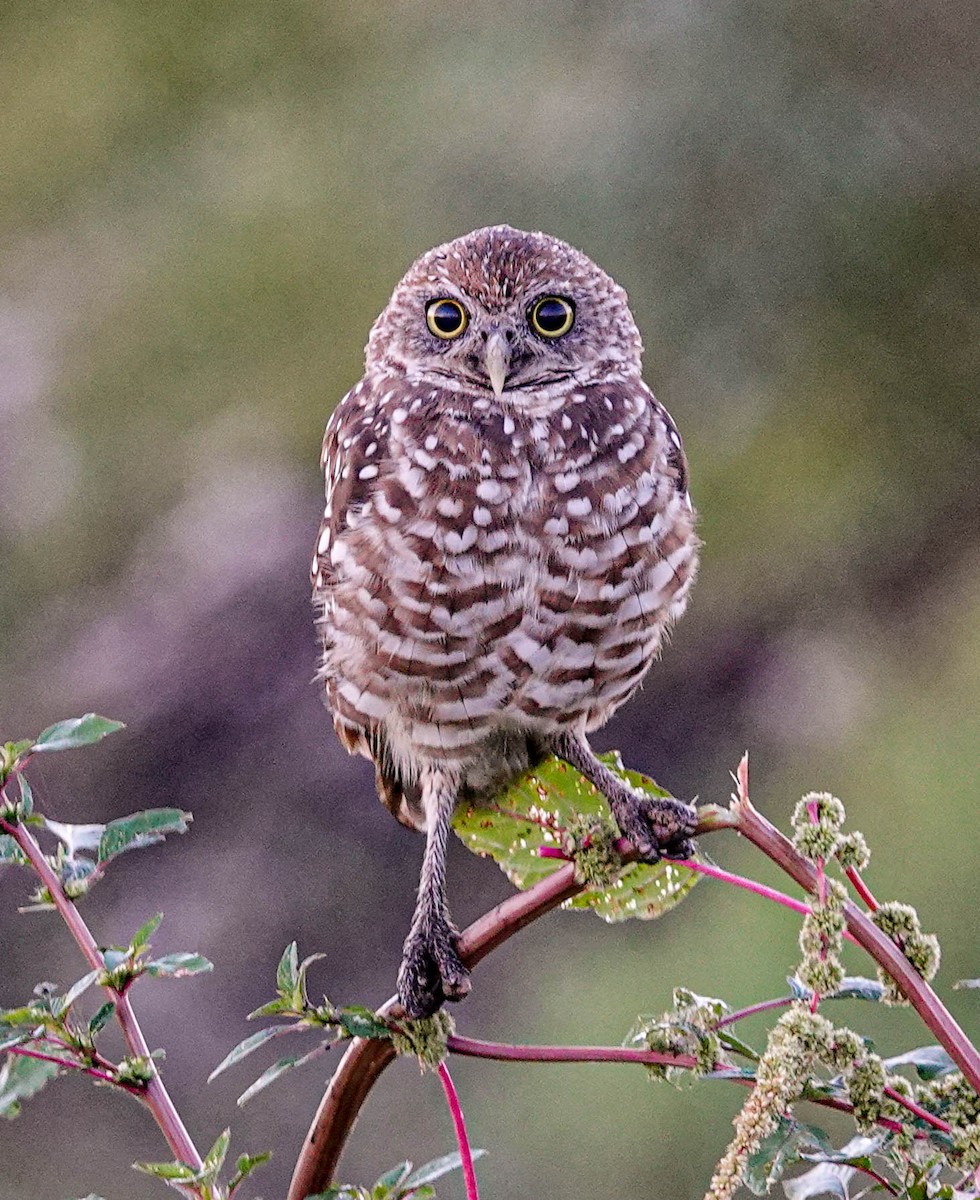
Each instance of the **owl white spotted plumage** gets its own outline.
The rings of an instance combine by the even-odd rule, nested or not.
[[[474,232],[426,253],[409,269],[371,330],[364,377],[341,401],[328,423],[323,450],[327,502],[312,570],[322,656],[319,675],[343,745],[374,761],[380,798],[402,822],[428,833],[418,901],[399,976],[399,995],[410,1016],[424,1016],[470,990],[445,899],[445,855],[450,817],[460,799],[489,794],[550,753],[584,773],[607,797],[620,828],[647,861],[689,854],[695,811],[685,804],[640,798],[596,760],[586,740],[638,688],[669,626],[684,610],[698,560],[684,452],[675,425],[641,379],[641,341],[623,290],[583,254],[553,237],[498,226]]]

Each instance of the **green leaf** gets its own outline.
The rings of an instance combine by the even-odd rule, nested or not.
[[[825,1162],[819,1164],[803,1174],[793,1179],[784,1181],[783,1186],[787,1200],[813,1200],[817,1197],[831,1197],[835,1200],[849,1200],[847,1184],[855,1172],[854,1168],[834,1163]]]
[[[302,1066],[323,1054],[325,1050],[329,1047],[329,1043],[322,1043],[306,1054],[301,1056],[284,1057],[280,1059],[263,1073],[237,1100],[238,1107],[242,1106],[259,1092],[263,1090],[286,1072],[296,1067]]]
[[[68,1010],[83,993],[96,982],[102,970],[93,970],[79,980],[62,996],[56,997],[52,1002],[51,1009],[54,1016],[59,1017]]]
[[[123,852],[152,845],[160,841],[168,834],[186,832],[192,817],[190,813],[174,808],[145,810],[113,821],[106,825],[98,846],[98,862],[102,863]]]
[[[845,977],[842,981],[840,987],[822,998],[827,1000],[856,999],[877,1003],[881,1001],[884,993],[884,987],[879,981],[865,977]],[[795,976],[791,976],[787,979],[794,998],[809,1001],[812,997],[812,991]]]
[[[204,957],[198,954],[189,952],[177,952],[151,961],[145,964],[144,970],[149,976],[180,978],[207,972],[213,970],[213,964]]]
[[[402,1186],[403,1191],[429,1183],[462,1166],[462,1160],[458,1151],[434,1159],[420,1167],[404,1180]],[[472,1149],[471,1154],[473,1161],[485,1155],[486,1151],[482,1149]]]
[[[756,1195],[767,1195],[774,1184],[780,1180],[787,1168],[800,1160],[802,1146],[833,1149],[824,1131],[816,1127],[802,1124],[794,1119],[781,1116],[775,1129],[765,1138],[748,1158],[743,1175],[743,1183]]]
[[[228,1190],[229,1197],[233,1194],[239,1185],[260,1166],[270,1160],[272,1154],[268,1152],[261,1152],[253,1155],[243,1154],[237,1160],[235,1173],[229,1181]]]
[[[104,737],[124,727],[122,723],[104,718],[93,713],[88,713],[81,717],[61,721],[45,729],[35,741],[32,748],[33,752],[57,751],[81,747],[95,743]]]
[[[412,1163],[406,1160],[383,1174],[375,1183],[372,1190],[383,1195],[391,1192],[408,1177],[412,1169]]]
[[[246,1038],[233,1048],[211,1073],[208,1078],[208,1082],[212,1081],[220,1074],[230,1067],[242,1060],[260,1046],[273,1039],[284,1034],[301,1030],[303,1026],[291,1024],[277,1024],[260,1030],[256,1033]]]
[[[570,767],[553,757],[523,776],[496,800],[478,805],[460,805],[453,817],[453,827],[460,838],[473,852],[493,858],[512,882],[522,889],[529,888],[562,867],[562,861],[539,855],[540,847],[561,848],[563,833],[579,816],[611,817],[607,803],[597,790]],[[604,889],[590,888],[567,903],[568,908],[593,908],[606,922],[636,917],[647,919],[657,918],[681,900],[699,880],[696,874],[674,863],[664,861],[654,866],[638,863],[628,865],[614,885]],[[620,776],[653,797],[666,797],[670,795],[645,776],[623,768],[617,753],[600,756]]]
[[[715,1031],[719,1040],[724,1047],[757,1063],[760,1059],[760,1054],[727,1027]]]
[[[980,989],[980,979],[976,978],[971,979],[964,979],[954,982],[953,987],[955,989]]]
[[[24,866],[29,866],[29,862],[12,835],[0,835],[0,864],[5,863]]]
[[[226,1128],[218,1137],[208,1152],[204,1159],[202,1170],[199,1173],[199,1181],[206,1182],[211,1182],[215,1180],[220,1172],[225,1160],[230,1143],[230,1129]]]
[[[90,1035],[94,1037],[102,1030],[111,1018],[115,1010],[115,1004],[111,1001],[107,1001],[96,1012],[89,1022],[88,1030]]]
[[[157,1163],[141,1162],[135,1162],[132,1167],[136,1170],[167,1181],[193,1182],[198,1174],[194,1167],[178,1162]]]
[[[44,826],[62,841],[65,846],[68,859],[74,859],[79,851],[92,850],[97,849],[106,826],[99,824],[74,824],[57,822],[49,818],[44,818]]]
[[[297,944],[294,940],[287,947],[283,953],[277,968],[276,979],[277,991],[286,994],[291,994],[299,981],[299,965]]]
[[[32,814],[34,805],[33,794],[31,787],[24,775],[20,774],[18,778],[20,797],[19,803],[22,817],[26,817]]]
[[[5,1062],[0,1070],[0,1116],[12,1119],[19,1114],[22,1101],[32,1097],[61,1071],[57,1064],[24,1056],[8,1054]]]
[[[927,1081],[956,1070],[956,1065],[945,1050],[937,1045],[916,1048],[901,1055],[885,1059],[884,1065],[889,1071],[906,1064],[914,1067],[920,1079]]]
[[[354,1037],[371,1038],[390,1038],[391,1031],[385,1021],[377,1016],[373,1011],[363,1006],[351,1005],[338,1010],[336,1014],[338,1023],[347,1035]]]
[[[10,1048],[18,1045],[32,1038],[30,1030],[24,1029],[7,1032],[7,1031],[0,1032],[0,1052],[4,1051]]]
[[[148,944],[150,939],[159,927],[163,919],[163,912],[156,914],[144,923],[133,936],[130,944],[133,951],[138,951]]]

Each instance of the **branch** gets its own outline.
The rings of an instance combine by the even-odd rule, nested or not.
[[[150,1074],[140,1096],[150,1110],[176,1159],[198,1170],[202,1170],[203,1162],[164,1085],[126,992],[104,985],[103,990],[115,1006],[115,1012],[131,1055],[146,1060]],[[0,817],[0,828],[15,840],[51,897],[91,969],[105,971],[104,958],[78,909],[66,894],[60,880],[27,827],[20,823],[10,823]]]
[[[464,1117],[455,1086],[445,1062],[439,1063],[438,1074],[443,1087],[456,1135],[464,1178],[467,1200],[479,1200],[479,1196],[471,1149]]]

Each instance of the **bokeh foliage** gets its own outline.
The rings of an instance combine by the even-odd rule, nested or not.
[[[154,850],[120,863],[94,900],[117,941],[134,928],[126,891],[138,886],[181,944],[197,945],[220,969],[147,1014],[205,1145],[220,1098],[200,1085],[263,992],[268,965],[291,937],[329,951],[323,987],[347,1000],[381,1000],[391,989],[421,847],[374,804],[369,770],[342,757],[309,684],[313,653],[304,576],[320,505],[316,458],[323,420],[357,373],[369,325],[409,260],[435,242],[493,220],[549,230],[581,246],[628,287],[647,346],[648,377],[685,434],[706,548],[701,581],[665,660],[605,740],[680,795],[723,800],[740,751],[752,748],[756,802],[779,817],[811,786],[838,792],[875,847],[874,885],[912,900],[943,940],[949,979],[977,973],[969,879],[976,862],[972,815],[980,677],[975,296],[977,131],[970,6],[752,2],[447,5],[252,0],[151,5],[130,0],[8,0],[0,11],[0,559],[0,725],[13,736],[85,708],[118,713],[132,729],[90,764],[42,763],[44,810],[65,821],[98,822],[138,808],[193,808],[196,834],[167,873]],[[542,1040],[617,1038],[633,1012],[662,1008],[676,983],[745,1003],[776,990],[794,953],[790,923],[706,884],[656,927],[613,928],[558,914],[480,971],[464,1016],[475,1031]],[[731,1097],[659,1093],[624,1069],[464,1065],[457,1078],[478,1143],[501,1148],[481,1166],[492,1192],[533,1195],[547,1140],[550,1191],[693,1195],[726,1141]],[[62,1159],[82,1160],[93,1193],[144,1196],[127,1163],[158,1152],[137,1118],[66,1082],[63,1113],[26,1111],[3,1137],[1,1196],[61,1195]],[[362,1121],[346,1177],[373,1178],[389,1162],[441,1153],[447,1133],[418,1080],[402,1070]],[[315,1078],[272,1111],[257,1101],[243,1118],[242,1137],[278,1149],[264,1184],[274,1195],[318,1097]],[[459,852],[452,881],[457,916],[474,917],[506,888],[494,869]],[[4,917],[0,929],[0,1004],[39,974]],[[67,944],[42,973],[67,985],[79,972]],[[42,1178],[19,1138],[48,1146]],[[18,894],[4,876],[0,894],[10,910]]]

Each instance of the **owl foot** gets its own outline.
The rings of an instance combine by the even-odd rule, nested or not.
[[[405,943],[397,984],[398,997],[408,1016],[415,1019],[431,1016],[447,1001],[460,1001],[469,993],[471,985],[468,971],[459,957],[457,949],[459,934],[446,919],[440,919],[418,929],[413,927]]]
[[[609,799],[613,816],[623,835],[634,845],[641,860],[654,864],[663,857],[685,859],[694,856],[695,846],[692,837],[698,816],[694,807],[671,798],[652,797],[637,793]]]
[[[696,826],[697,814],[694,807],[669,797],[652,797],[634,789],[596,757],[584,737],[567,731],[552,739],[550,746],[552,752],[575,768],[603,794],[609,803],[612,814],[623,836],[633,844],[641,860],[654,864],[664,857],[683,859],[694,855],[695,847],[692,837]]]

